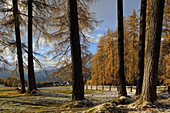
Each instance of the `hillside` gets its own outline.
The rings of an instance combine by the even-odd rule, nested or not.
[[[36,78],[37,83],[38,82],[42,81],[49,80],[48,77],[49,75],[50,77],[52,73],[48,74],[50,73],[46,74],[45,71],[41,70],[35,72]],[[12,75],[13,76],[18,77],[16,78],[20,77],[17,75],[13,75],[10,71],[2,69],[0,71],[0,78],[7,78]],[[28,76],[26,72],[25,74],[25,78],[27,81],[28,77],[26,76]]]

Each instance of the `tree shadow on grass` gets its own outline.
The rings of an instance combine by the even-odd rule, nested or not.
[[[60,106],[64,103],[60,102],[50,101],[26,101],[28,102],[21,101],[17,101],[13,100],[15,101],[7,101],[2,103],[5,104],[10,104],[8,105],[13,104],[25,105],[28,106],[26,105],[31,106],[46,106],[44,107],[53,106]]]
[[[16,98],[13,96],[0,96],[0,98]]]
[[[25,95],[17,95],[9,96],[11,95],[7,95],[3,96],[0,96],[0,98],[14,98],[21,97],[25,97]]]
[[[13,89],[7,89],[9,90],[5,89],[4,90],[0,90],[0,92],[5,92],[12,91],[16,91]]]
[[[137,112],[141,112],[141,110],[140,109],[128,108],[124,107],[120,107],[119,110],[120,113],[127,113],[132,112],[136,113]]]
[[[155,105],[157,108],[161,108],[170,109],[170,94],[166,93],[162,93],[164,94],[160,94],[156,97],[158,98],[158,102],[155,103]]]

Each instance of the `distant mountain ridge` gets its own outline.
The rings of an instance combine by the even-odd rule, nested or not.
[[[40,70],[35,72],[36,78],[36,80],[37,82],[44,81],[48,80],[49,73],[48,75],[44,72],[46,71]],[[14,75],[9,71],[4,69],[0,69],[0,78],[8,78],[10,76],[14,76],[18,78],[19,78],[19,75]],[[27,81],[28,77],[28,74],[25,73],[25,78]]]
[[[0,69],[0,78],[6,78],[10,76],[11,74],[11,72],[4,69]]]

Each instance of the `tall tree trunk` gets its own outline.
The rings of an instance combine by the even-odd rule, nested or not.
[[[141,0],[141,5],[140,20],[140,33],[139,40],[139,44],[138,59],[139,57],[138,62],[138,73],[137,78],[136,91],[136,95],[140,95],[142,91],[142,87],[144,72],[144,61],[145,57],[144,59],[145,55],[145,42],[146,26],[146,14],[147,0]]]
[[[127,94],[125,82],[124,66],[124,35],[123,20],[123,1],[121,0],[117,0],[118,12],[118,56],[119,60],[117,61],[119,61],[118,66],[118,77],[119,87],[118,85],[119,89],[119,96],[127,96]]]
[[[142,94],[141,96],[143,101],[147,101],[152,102],[152,103],[156,101],[156,85],[158,69],[159,56],[160,50],[161,36],[162,30],[162,26],[163,16],[164,6],[165,0],[152,0],[152,6],[150,22],[149,29],[149,43],[147,52],[146,57],[146,63],[144,75],[143,85],[142,90]]]
[[[19,13],[18,8],[18,0],[13,0],[13,15],[15,23],[15,33],[16,39],[17,53],[19,67],[19,71],[21,84],[21,93],[25,93],[26,92],[25,87],[24,71],[23,65],[22,50],[21,44],[20,31],[19,16],[19,15],[18,11]]]
[[[36,86],[35,75],[34,71],[33,56],[32,40],[32,1],[34,0],[28,0],[28,79],[29,87],[28,85],[29,89],[29,93],[31,93],[32,90],[36,90],[37,89]]]
[[[72,61],[72,77],[73,87],[72,96],[72,100],[83,100],[84,98],[84,87],[82,71],[82,67],[81,54],[80,41],[79,32],[78,19],[77,4],[77,0],[68,0],[69,12],[69,20],[70,36],[71,51]]]

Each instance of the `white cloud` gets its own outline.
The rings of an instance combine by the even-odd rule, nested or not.
[[[99,39],[94,38],[93,40],[92,38],[92,42],[97,43],[99,42]]]
[[[95,27],[95,30],[100,30],[100,27],[96,26],[98,27]]]
[[[99,38],[100,38],[104,35],[102,34],[97,34],[96,36]]]
[[[88,40],[93,43],[98,43],[99,41],[100,40],[88,34],[86,36],[90,37],[88,39]]]

